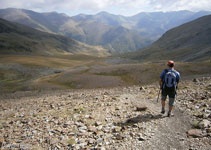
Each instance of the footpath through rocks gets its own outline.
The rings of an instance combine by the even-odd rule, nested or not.
[[[157,104],[158,86],[157,84],[140,87],[138,86],[113,88],[111,89],[75,90],[52,93],[16,99],[0,99],[0,149],[7,149],[36,150],[49,149],[56,150],[62,149],[66,150],[71,149],[122,150],[197,150],[209,150],[211,146],[211,77],[206,78],[196,79],[192,81],[185,81],[180,85],[174,111],[174,116],[170,118],[160,114],[161,109],[160,100]],[[166,112],[169,110],[166,106]]]

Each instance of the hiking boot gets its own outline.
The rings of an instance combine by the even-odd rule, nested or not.
[[[175,115],[173,113],[169,111],[167,115],[167,117],[171,117]]]
[[[164,114],[165,114],[165,110],[162,110],[161,113]]]

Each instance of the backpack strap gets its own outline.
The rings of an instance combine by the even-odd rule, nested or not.
[[[176,70],[172,70],[172,72],[174,72],[177,77],[177,71]],[[179,81],[176,77],[176,82],[179,83]]]
[[[163,90],[164,88],[165,79],[164,81],[165,77],[165,76],[168,71],[168,69],[164,69],[164,74],[162,80],[162,86],[161,86]]]
[[[178,83],[177,78],[176,78],[175,91],[176,92],[177,87]],[[177,77],[177,71],[176,70],[172,70],[172,72],[174,72]]]

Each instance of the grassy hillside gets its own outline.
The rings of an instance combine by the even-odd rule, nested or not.
[[[104,59],[97,57],[89,57],[80,55],[46,56],[35,56],[13,55],[0,55],[0,86],[1,90],[0,93],[14,92],[21,91],[33,91],[70,89],[103,88],[107,88],[119,86],[141,85],[150,84],[158,81],[161,72],[166,66],[166,62],[161,62],[153,63],[149,62],[143,63],[139,63],[127,62],[123,60],[118,63],[107,63],[109,58]],[[181,74],[183,80],[192,78],[198,76],[210,76],[211,72],[210,71],[211,63],[209,62],[192,63],[176,62],[176,68]]]
[[[35,81],[41,78],[48,78],[61,75],[66,71],[75,68],[83,66],[88,66],[92,64],[102,58],[84,55],[66,55],[48,56],[14,55],[7,55],[3,54],[5,55],[0,55],[0,83],[1,93],[10,92],[22,91],[39,90],[44,88],[45,89],[63,88],[62,84],[51,84],[48,82],[39,82],[39,84]]]
[[[168,31],[157,41],[149,47],[143,50],[141,50],[135,53],[131,54],[133,58],[143,61],[146,60],[150,60],[171,59],[183,61],[194,61],[211,60],[211,15],[208,15],[180,26],[175,28]]]
[[[58,35],[42,32],[26,26],[15,23],[12,23],[2,19],[0,19],[0,53],[3,54],[27,54],[48,55],[67,54],[69,53],[76,54],[74,53],[81,54],[100,56],[107,56],[108,52],[104,49],[100,47],[96,47],[87,45],[65,37],[60,35]]]

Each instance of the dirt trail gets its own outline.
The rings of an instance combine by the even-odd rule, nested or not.
[[[50,93],[34,97],[26,97],[19,100],[1,99],[0,102],[0,132],[0,147],[3,149],[21,149],[25,150],[32,149],[100,149],[137,150],[141,149],[146,150],[202,150],[209,150],[211,145],[210,131],[211,94],[209,90],[211,86],[211,78],[196,83],[191,81],[184,84],[178,94],[176,106],[174,110],[174,117],[167,117],[160,114],[161,106],[156,101],[158,92],[157,85],[151,85],[140,88],[139,86],[127,87],[121,87],[110,89],[80,90]],[[206,120],[207,124],[203,124],[201,128],[203,135],[199,137],[195,138],[187,136],[187,131],[193,128],[192,123],[194,119],[198,121],[202,121]],[[137,108],[142,108],[142,111],[137,111]],[[169,110],[166,106],[166,112]],[[197,111],[193,108],[197,107]]]
[[[161,109],[160,100],[157,104],[156,100],[156,96],[154,99],[142,99],[140,102],[140,97],[143,97],[142,93],[137,95],[128,95],[126,96],[131,98],[129,99],[134,99],[135,101],[133,102],[143,104],[147,106],[150,113],[146,115],[141,115],[141,114],[134,118],[131,118],[137,120],[135,123],[140,122],[138,123],[149,122],[151,123],[146,123],[147,126],[150,131],[149,135],[149,140],[143,141],[140,147],[134,147],[131,149],[145,149],[162,150],[166,149],[167,150],[173,150],[175,149],[180,150],[184,150],[189,149],[189,143],[187,140],[187,136],[186,132],[191,128],[190,123],[190,118],[180,110],[176,107],[174,110],[174,116],[172,117],[167,117],[167,114],[161,115],[160,113]],[[166,106],[166,113],[168,109],[168,106]],[[143,96],[146,97],[146,95]]]
[[[171,149],[183,150],[189,149],[189,145],[187,140],[187,136],[186,132],[191,128],[190,125],[190,120],[187,115],[186,117],[180,110],[179,112],[178,108],[175,108],[174,111],[174,117],[166,117],[166,115],[160,118],[155,131],[154,132],[155,136],[151,139],[149,143],[147,143],[144,147],[144,149],[158,149],[156,150]],[[160,110],[160,106],[157,105],[153,107],[155,108],[153,109]]]

